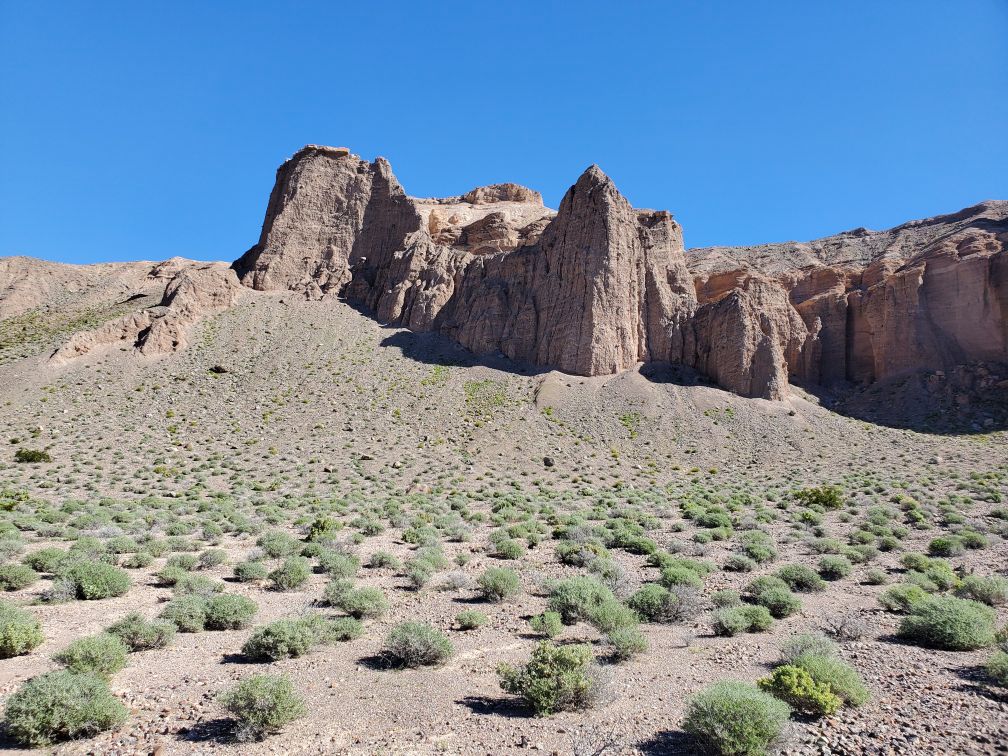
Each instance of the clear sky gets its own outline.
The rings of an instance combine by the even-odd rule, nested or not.
[[[68,262],[184,257],[233,260],[257,239],[276,167],[304,143],[344,144],[363,157],[387,156],[408,194],[448,196],[481,184],[514,180],[540,190],[553,207],[588,164],[598,162],[635,206],[670,209],[683,225],[688,246],[808,239],[863,225],[874,229],[961,208],[986,198],[1008,199],[1008,0],[812,0],[657,2],[360,2],[54,2],[0,0],[0,254],[25,254]]]

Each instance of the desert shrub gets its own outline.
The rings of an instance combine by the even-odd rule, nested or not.
[[[41,573],[53,573],[57,571],[67,558],[67,552],[61,549],[53,547],[46,547],[33,552],[25,556],[21,561],[34,570]]]
[[[466,610],[459,613],[456,618],[456,624],[463,630],[472,630],[484,626],[488,621],[488,617],[482,612],[475,610]]]
[[[816,683],[828,685],[830,690],[848,705],[860,706],[869,700],[870,694],[857,670],[845,662],[835,657],[806,653],[793,660],[792,665],[806,671]]]
[[[5,722],[8,733],[19,743],[28,747],[42,747],[64,740],[88,737],[116,727],[123,723],[128,715],[127,709],[112,693],[104,680],[93,675],[73,673],[66,669],[44,674],[26,681],[8,700],[5,710]]]
[[[364,627],[359,619],[349,617],[340,617],[330,620],[324,620],[325,625],[316,629],[316,636],[320,643],[344,642],[359,638],[363,633]]]
[[[387,551],[378,550],[370,556],[367,567],[372,568],[379,568],[386,567],[394,569],[400,569],[402,565],[400,560],[394,555]]]
[[[668,590],[658,584],[646,584],[627,599],[628,606],[643,620],[654,622],[667,622],[675,602]]]
[[[405,667],[414,667],[438,665],[443,663],[453,654],[453,647],[445,635],[429,625],[418,622],[404,622],[392,629],[386,637],[382,649],[382,655],[391,665]]]
[[[236,564],[233,571],[234,577],[238,582],[255,582],[267,579],[269,572],[267,565],[262,560],[246,560]]]
[[[697,739],[701,748],[711,753],[746,756],[765,753],[771,745],[779,739],[791,712],[790,707],[782,701],[752,685],[734,681],[721,681],[707,687],[690,698],[682,728]]]
[[[942,536],[934,539],[928,544],[928,552],[931,556],[940,557],[951,557],[958,556],[964,553],[965,547],[961,539],[955,536]]]
[[[256,541],[256,545],[267,555],[272,558],[281,558],[293,555],[300,550],[300,542],[293,536],[282,531],[278,531],[274,530],[261,534]]]
[[[956,590],[956,595],[961,598],[970,599],[991,606],[998,606],[1008,602],[1008,580],[995,575],[987,576],[967,575]]]
[[[109,633],[103,633],[98,635],[83,637],[73,642],[64,650],[54,655],[54,660],[63,665],[71,672],[78,673],[93,674],[107,679],[125,667],[128,649],[120,638]]]
[[[307,653],[317,641],[319,630],[303,619],[281,619],[257,628],[242,646],[242,654],[247,658],[258,661],[270,661],[301,656]]]
[[[68,568],[64,576],[72,585],[77,599],[94,600],[120,596],[127,592],[131,584],[129,576],[124,570],[101,561],[81,561],[75,563]]]
[[[306,558],[298,556],[288,558],[279,566],[269,573],[268,578],[273,589],[279,591],[289,591],[300,587],[309,580],[310,572],[309,563]]]
[[[242,629],[248,625],[252,617],[258,610],[258,606],[255,601],[244,596],[233,594],[220,594],[209,599],[206,606],[205,627],[210,630],[231,630]]]
[[[224,564],[227,560],[227,555],[223,550],[214,548],[201,551],[197,558],[196,568],[203,570],[211,569],[217,566]]]
[[[165,620],[146,621],[138,612],[132,612],[107,628],[107,632],[119,638],[129,650],[134,652],[168,647],[174,637],[176,630],[175,626],[172,622]]]
[[[186,577],[188,573],[182,567],[171,565],[166,565],[156,573],[158,584],[164,586],[172,586],[176,585],[178,581]]]
[[[915,606],[927,600],[929,594],[918,586],[911,584],[897,584],[888,588],[879,595],[879,601],[888,611],[902,613],[908,612]]]
[[[25,564],[13,563],[0,565],[0,590],[7,591],[13,591],[22,589],[37,581],[39,576],[35,570]]]
[[[563,625],[561,616],[558,612],[547,611],[541,614],[533,616],[529,621],[530,627],[533,631],[548,638],[553,638],[561,633]]]
[[[418,590],[428,583],[435,572],[435,568],[427,561],[419,559],[413,559],[406,563],[405,568],[405,572],[406,576],[412,585]]]
[[[48,451],[22,448],[19,448],[15,453],[15,462],[22,463],[47,463],[52,462],[52,458]]]
[[[343,592],[333,604],[356,619],[381,617],[388,609],[389,604],[381,590],[373,587],[362,587]]]
[[[543,641],[536,646],[527,664],[518,667],[502,664],[497,668],[501,687],[505,692],[520,696],[539,717],[562,711],[571,711],[591,708],[603,693],[601,676],[597,673],[591,648],[585,644],[558,646],[549,641]]]
[[[994,653],[989,660],[985,668],[988,675],[993,682],[998,686],[1008,688],[1008,651],[1000,650]]]
[[[781,661],[786,664],[791,664],[799,657],[805,655],[811,655],[829,657],[837,656],[838,649],[837,644],[822,633],[803,633],[791,637],[783,642],[781,646]]]
[[[825,580],[837,580],[848,576],[852,570],[852,563],[847,557],[839,555],[828,555],[821,558],[819,564],[819,573]]]
[[[795,564],[781,566],[774,575],[786,583],[791,590],[802,592],[822,591],[825,587],[825,581],[813,570],[807,566]]]
[[[257,741],[282,730],[285,725],[307,714],[307,708],[301,696],[297,694],[289,678],[285,676],[254,675],[242,680],[219,696],[218,702],[231,716],[234,722],[234,737],[240,742]]]
[[[174,554],[167,559],[165,565],[166,569],[176,568],[186,572],[190,572],[198,567],[198,558],[195,554],[189,553],[182,554]]]
[[[488,568],[477,580],[480,591],[484,598],[490,601],[497,602],[507,600],[517,595],[520,590],[520,581],[516,572],[508,568]]]
[[[585,576],[577,576],[556,582],[547,601],[549,610],[559,613],[564,624],[574,624],[580,620],[589,619],[597,608],[608,601],[616,601],[612,591],[593,578]]]
[[[865,583],[872,585],[885,585],[888,581],[888,575],[883,569],[873,568],[866,571],[865,576]]]
[[[727,557],[723,565],[723,570],[731,572],[750,572],[757,567],[757,563],[752,559],[746,556],[738,554],[732,554]]]
[[[844,641],[855,641],[863,639],[872,627],[866,619],[856,612],[842,614],[828,614],[822,618],[822,627],[824,632],[833,639]]]
[[[742,534],[739,538],[744,555],[761,565],[777,558],[777,551],[771,537],[762,531],[758,530],[754,530]]]
[[[989,645],[994,642],[995,632],[994,624],[996,616],[994,610],[978,602],[946,596],[930,597],[911,607],[910,613],[900,622],[899,636],[921,646],[957,651],[972,650]]]
[[[31,613],[11,603],[4,601],[0,601],[0,658],[4,659],[26,654],[41,644],[44,640],[40,621]]]
[[[974,530],[965,529],[958,532],[956,536],[966,549],[979,549],[986,548],[989,542],[987,537],[981,533]]]
[[[738,606],[742,603],[741,596],[737,591],[726,589],[717,591],[710,596],[711,600],[716,608],[724,608]]]
[[[360,566],[359,560],[355,557],[349,554],[338,551],[323,551],[318,557],[318,559],[321,569],[331,577],[336,578],[350,578],[356,575]]]
[[[203,575],[186,573],[179,578],[175,583],[173,587],[173,596],[179,596],[192,595],[201,596],[208,599],[223,591],[224,585],[221,581],[215,580]]]
[[[208,601],[205,597],[197,595],[183,595],[171,599],[162,610],[159,617],[174,624],[177,629],[182,632],[198,632],[204,630],[207,615]]]
[[[759,680],[757,684],[760,688],[786,703],[795,710],[815,715],[826,715],[835,713],[842,705],[841,699],[832,692],[830,685],[815,681],[807,671],[799,667],[785,665],[776,668],[769,676]]]
[[[512,538],[508,538],[498,541],[495,545],[494,554],[497,558],[507,560],[515,560],[519,559],[524,555],[526,550],[520,541]]]
[[[638,625],[637,616],[634,611],[617,600],[613,599],[604,602],[593,610],[588,618],[591,624],[603,633],[608,633],[618,628]]]
[[[139,569],[149,567],[154,562],[154,556],[147,551],[142,550],[130,555],[123,560],[122,567],[129,569]]]
[[[785,618],[799,611],[802,605],[800,600],[789,590],[785,588],[771,588],[760,593],[755,597],[756,603],[766,608],[774,618]]]
[[[772,623],[772,616],[765,607],[757,605],[745,605],[741,606],[721,609],[714,614],[713,625],[714,634],[722,636],[733,636],[742,632],[759,632],[768,629]]]
[[[752,580],[746,587],[743,592],[743,598],[749,601],[754,601],[759,594],[769,590],[789,590],[787,583],[773,575],[765,575]]]
[[[659,581],[662,586],[668,588],[675,585],[687,585],[699,589],[703,587],[703,578],[695,571],[685,566],[671,565],[661,570]]]
[[[606,633],[606,641],[613,650],[613,655],[617,661],[627,660],[638,654],[645,652],[648,647],[646,638],[637,625],[623,625],[614,628]]]

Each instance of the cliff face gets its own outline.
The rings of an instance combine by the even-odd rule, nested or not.
[[[666,211],[635,210],[596,165],[589,168],[567,192],[556,214],[544,207],[539,193],[510,183],[478,188],[459,197],[421,200],[407,196],[383,158],[369,163],[341,148],[307,146],[279,168],[259,242],[233,265],[243,284],[258,289],[291,289],[313,298],[337,296],[373,312],[381,321],[419,331],[437,330],[479,354],[500,352],[514,359],[582,375],[609,374],[649,361],[683,363],[699,369],[727,389],[746,396],[783,399],[791,378],[807,383],[868,382],[918,368],[942,368],[974,360],[1008,360],[1008,262],[1008,202],[986,203],[954,215],[910,223],[885,232],[858,230],[808,243],[684,251],[681,228]]]
[[[908,223],[880,233],[861,229],[811,242],[690,250],[688,262],[702,300],[716,301],[750,278],[770,279],[786,293],[788,304],[798,313],[812,337],[804,349],[787,357],[790,375],[806,383],[828,385],[846,381],[865,384],[920,369],[947,370],[971,361],[1008,361],[1008,202],[991,201],[952,214]]]

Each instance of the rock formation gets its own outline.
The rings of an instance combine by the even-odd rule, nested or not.
[[[865,383],[916,369],[952,366],[972,360],[1008,360],[1006,233],[1008,229],[1008,202],[990,202],[952,215],[907,224],[883,233],[861,229],[809,243],[684,251],[680,227],[666,211],[635,210],[596,165],[589,168],[566,194],[556,214],[544,207],[539,193],[511,183],[480,187],[456,198],[418,199],[407,196],[382,157],[369,164],[344,149],[307,145],[279,168],[259,242],[233,265],[243,284],[258,289],[292,289],[312,298],[337,296],[370,311],[387,324],[441,332],[478,354],[499,353],[520,361],[582,375],[610,374],[649,361],[682,363],[700,370],[726,389],[746,396],[781,399],[792,379],[808,384]]]

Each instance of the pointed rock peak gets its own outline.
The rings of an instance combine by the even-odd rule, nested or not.
[[[584,171],[576,182],[566,193],[561,203],[560,214],[571,211],[576,207],[583,207],[587,208],[607,206],[611,207],[623,205],[629,210],[629,203],[618,190],[613,182],[602,170],[598,165],[593,164]]]
[[[575,185],[614,185],[611,180],[597,164],[592,164],[582,173]]]

